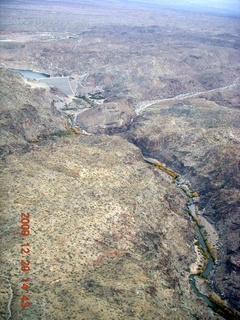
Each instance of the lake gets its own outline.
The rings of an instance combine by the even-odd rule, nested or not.
[[[29,70],[24,70],[11,68],[10,70],[14,71],[19,73],[26,78],[29,78],[37,80],[43,82],[47,83],[59,89],[65,94],[68,96],[70,96],[74,95],[71,86],[69,82],[69,77],[52,77],[48,74],[43,73],[35,71]]]
[[[42,73],[35,71],[29,70],[25,70],[10,68],[10,70],[15,71],[21,74],[26,78],[30,78],[38,80],[39,79],[46,78],[50,78],[50,75],[48,74]]]

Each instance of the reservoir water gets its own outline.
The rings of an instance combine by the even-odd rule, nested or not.
[[[48,74],[43,73],[35,71],[30,70],[26,70],[11,68],[10,70],[20,73],[23,77],[38,80],[42,82],[48,83],[48,84],[53,86],[59,89],[65,94],[68,96],[72,96],[75,94],[74,93],[69,82],[69,77],[52,77]]]
[[[30,78],[38,80],[39,79],[46,78],[50,78],[50,75],[48,74],[38,72],[30,70],[24,70],[11,68],[10,70],[15,71],[21,74],[26,78]]]

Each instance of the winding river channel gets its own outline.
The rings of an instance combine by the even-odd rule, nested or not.
[[[212,310],[216,313],[220,315],[227,320],[236,320],[240,319],[239,313],[226,305],[216,293],[207,295],[202,293],[198,287],[196,279],[201,279],[206,281],[202,281],[201,288],[204,287],[205,291],[209,292],[210,287],[208,287],[207,280],[209,276],[215,265],[216,256],[206,236],[201,230],[201,225],[199,221],[197,216],[198,208],[198,202],[197,200],[199,196],[196,192],[192,190],[188,182],[182,178],[179,174],[175,172],[171,169],[166,167],[165,165],[154,159],[148,158],[144,158],[145,161],[150,164],[155,166],[159,169],[165,172],[172,177],[175,185],[182,190],[189,200],[186,205],[186,211],[193,222],[194,222],[195,226],[196,233],[198,237],[198,246],[204,255],[205,261],[204,265],[203,270],[199,270],[199,273],[189,275],[189,282],[195,294],[199,297],[203,299]]]

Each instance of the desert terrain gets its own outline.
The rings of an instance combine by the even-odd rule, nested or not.
[[[240,304],[239,293],[240,250],[239,241],[240,121],[239,98],[240,86],[240,28],[237,14],[175,8],[131,1],[28,1],[1,1],[0,69],[1,95],[0,105],[1,197],[1,268],[0,316],[4,319],[76,319],[80,320],[137,319],[183,319],[239,319]],[[206,280],[208,289],[203,286],[202,292],[214,294],[232,313],[223,313],[212,310],[202,298],[196,295],[189,281],[190,273],[203,269],[205,255],[196,252],[197,235],[194,224],[186,213],[186,205],[190,197],[174,183],[169,170],[174,170],[198,196],[198,209],[210,242],[216,255],[213,269]],[[33,70],[69,81],[73,94],[68,96],[50,83],[24,78],[12,69]],[[21,271],[21,212],[30,212],[29,260],[31,268],[25,273]],[[26,274],[30,280],[30,288],[25,290],[31,304],[28,308],[21,308],[22,289],[21,282]],[[164,172],[144,161],[144,157],[156,159],[170,169]]]

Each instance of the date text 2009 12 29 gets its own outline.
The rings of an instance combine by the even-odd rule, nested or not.
[[[30,287],[30,280],[27,276],[27,275],[30,270],[30,262],[29,258],[30,250],[29,238],[30,234],[30,213],[27,213],[21,212],[21,231],[20,231],[22,238],[22,242],[20,251],[21,253],[21,272],[23,272],[25,276],[21,281],[22,296],[21,299],[21,307],[24,308],[28,308],[30,305],[30,297],[29,299],[28,294]]]

